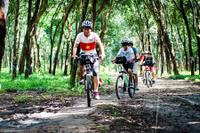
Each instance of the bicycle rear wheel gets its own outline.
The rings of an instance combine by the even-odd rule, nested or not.
[[[149,72],[147,70],[145,73],[146,84],[148,88],[150,87],[149,76]]]
[[[119,75],[117,78],[115,88],[116,95],[118,99],[119,99],[123,98],[125,94],[125,88],[126,90],[125,86],[126,88],[126,83],[125,83],[122,75]]]
[[[151,88],[153,86],[152,73],[153,72],[149,72],[149,82]]]
[[[92,86],[93,88],[92,83],[91,77],[87,77],[85,83],[85,87],[87,98],[87,103],[88,107],[91,107],[91,99],[92,95],[91,97],[92,93]]]
[[[142,81],[145,86],[146,84],[146,80],[145,71],[143,74]]]
[[[129,93],[130,98],[133,98],[134,95],[135,95],[135,89],[136,89],[136,85],[135,85],[135,77],[133,76],[133,78],[131,78],[129,76],[128,93]],[[134,78],[134,79],[133,79]]]

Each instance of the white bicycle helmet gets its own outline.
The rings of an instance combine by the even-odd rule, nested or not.
[[[87,20],[86,20],[82,22],[82,28],[88,28],[92,29],[93,25],[91,21]]]
[[[123,45],[121,46],[128,45],[129,44],[129,40],[128,39],[124,39],[125,40],[122,40],[121,44]]]

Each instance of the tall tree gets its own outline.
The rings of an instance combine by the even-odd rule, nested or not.
[[[195,33],[197,44],[197,49],[198,59],[199,73],[200,76],[200,3],[196,0],[190,0],[190,2],[192,6],[191,5],[193,16],[193,26]]]
[[[186,12],[184,8],[184,4],[183,0],[177,0],[180,2],[176,2],[176,0],[173,0],[177,8],[180,12],[180,14],[181,14],[185,24],[187,32],[188,41],[189,55],[190,67],[191,71],[191,75],[194,75],[194,59],[192,45],[192,40],[191,31],[189,25],[189,23]]]
[[[60,3],[59,3],[53,15],[51,20],[50,31],[50,41],[51,45],[50,50],[49,67],[49,72],[51,75],[52,71],[52,65],[53,51],[55,41],[56,37],[57,34],[60,26],[60,23],[57,22],[56,26],[55,24],[55,28],[54,33],[53,30],[54,28],[53,28],[56,21],[54,20],[56,20],[61,8],[61,5],[64,3],[62,2]]]
[[[86,16],[88,9],[89,0],[83,0],[82,3],[83,6],[82,7],[81,19],[79,23],[79,28],[77,29],[76,36],[81,30],[81,24],[86,18]],[[75,87],[75,83],[77,68],[77,63],[73,63],[72,61],[71,66],[71,79],[70,80],[72,88],[74,85]],[[75,39],[74,37],[74,40],[72,44],[73,44],[72,47],[73,48],[74,43]],[[79,52],[79,48],[78,47],[77,54]]]
[[[53,75],[55,75],[57,63],[58,61],[58,57],[59,53],[62,40],[64,32],[64,28],[70,12],[74,5],[75,5],[76,1],[73,0],[71,1],[70,2],[65,8],[64,13],[62,19],[62,25],[60,34],[58,43],[57,44],[57,49],[54,60],[53,73]]]
[[[32,49],[30,41],[34,34],[35,34],[34,29],[37,28],[37,24],[39,23],[41,17],[47,8],[48,6],[48,0],[36,0],[34,6],[35,4],[35,9],[33,14],[32,11],[32,0],[30,0],[29,3],[27,21],[27,27],[26,34],[24,40],[23,46],[21,54],[20,62],[19,71],[20,74],[24,72],[25,59],[26,61],[26,66],[25,77],[27,78],[29,76],[31,68],[30,66],[31,64],[31,47]],[[32,14],[34,15],[31,15]]]
[[[148,0],[146,3],[147,8],[151,11],[154,16],[155,21],[156,19],[157,26],[160,31],[157,33],[159,33],[162,35],[160,36],[161,40],[160,45],[161,49],[164,48],[164,50],[166,58],[167,64],[172,64],[171,63],[173,64],[173,70],[174,74],[179,74],[178,70],[177,65],[174,54],[172,51],[172,48],[168,33],[167,28],[167,22],[165,16],[166,18],[166,3],[158,0]],[[170,72],[170,66],[168,65],[168,69]]]
[[[69,56],[69,52],[71,40],[71,37],[72,27],[70,23],[68,27],[68,32],[66,36],[66,52],[65,57],[64,70],[64,75],[67,76],[68,75],[67,71],[68,72]]]
[[[19,41],[19,13],[20,1],[18,0],[16,0],[16,4],[15,17],[16,15],[15,19],[14,36],[13,52],[13,63],[12,74],[12,78],[14,79],[16,78],[17,70],[18,55]]]

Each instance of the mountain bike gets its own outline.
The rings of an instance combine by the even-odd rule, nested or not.
[[[135,82],[135,77],[134,75],[131,79],[128,75],[126,71],[126,69],[125,71],[122,65],[123,63],[127,63],[125,58],[123,57],[116,57],[116,59],[115,63],[120,65],[120,69],[122,70],[120,70],[116,80],[115,89],[116,95],[118,99],[122,99],[125,95],[125,93],[127,90],[128,88],[128,93],[130,98],[134,98],[132,97],[134,96],[136,87]]]
[[[150,71],[150,67],[149,66],[145,66],[145,69],[143,75],[143,84],[147,86],[148,88],[151,87],[152,87],[153,83],[152,76],[152,72]]]
[[[95,54],[81,54],[78,59],[85,67],[86,71],[86,74],[84,76],[84,87],[86,92],[87,100],[87,104],[89,108],[91,105],[91,100],[92,98],[90,97],[93,97],[94,88],[93,75],[94,70],[93,66],[96,61],[98,60],[98,56]]]

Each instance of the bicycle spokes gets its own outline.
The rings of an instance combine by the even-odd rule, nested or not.
[[[120,99],[124,97],[124,94],[126,90],[126,84],[122,75],[121,75],[117,77],[115,89],[116,95],[118,99]]]
[[[133,76],[133,79],[129,78],[128,92],[131,99],[132,97],[133,99],[133,97],[135,93],[136,86],[135,85],[135,78]]]

